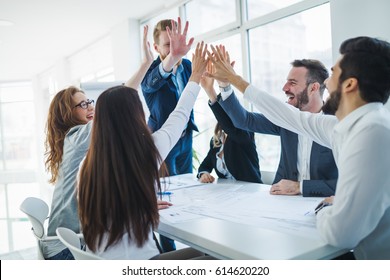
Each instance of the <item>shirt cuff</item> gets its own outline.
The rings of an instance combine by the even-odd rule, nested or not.
[[[209,100],[208,103],[211,107],[212,106],[217,102],[218,102],[218,98],[214,101]]]
[[[168,72],[166,72],[163,68],[163,64],[162,61],[159,65],[159,72],[162,77],[162,78],[166,79],[167,78],[171,75],[172,71]]]
[[[303,179],[300,183],[300,192],[303,196]]]
[[[200,179],[201,175],[207,173],[205,174],[210,174],[210,173],[206,171],[201,171],[203,172],[199,172],[197,175],[197,178]]]
[[[224,101],[233,93],[233,89],[231,87],[231,89],[225,92],[221,92],[221,96],[223,102]]]

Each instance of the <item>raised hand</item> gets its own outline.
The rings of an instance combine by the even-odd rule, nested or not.
[[[206,58],[207,50],[207,45],[206,43],[205,45],[203,41],[202,42],[197,44],[195,51],[192,57],[192,72],[191,76],[189,80],[195,82],[199,84],[202,76],[205,73],[208,62],[208,58]]]
[[[143,64],[147,64],[149,66],[151,65],[154,59],[153,56],[153,54],[150,48],[150,44],[148,40],[147,41],[148,29],[148,25],[145,25],[144,27],[143,40],[143,53],[144,51],[142,62]]]
[[[219,47],[223,56],[226,60],[232,67],[234,67],[235,61],[231,62],[230,60],[230,56],[228,52],[226,50],[224,45],[219,45]],[[225,87],[229,85],[231,83],[224,82],[217,80],[218,85],[221,87]],[[215,68],[213,72],[214,74],[215,70]]]
[[[231,63],[230,62],[230,57],[224,46],[215,46],[211,45],[212,53],[208,52],[208,56],[214,65],[215,71],[216,72],[212,73],[206,72],[206,76],[213,78],[215,78],[217,81],[225,83],[229,83],[229,79],[231,79],[231,77],[236,75],[236,74]]]
[[[170,30],[168,26],[166,29],[167,33],[170,39],[170,54],[175,60],[179,60],[180,59],[188,53],[194,40],[194,38],[190,38],[190,39],[187,45],[186,40],[186,38],[189,24],[188,20],[186,23],[183,32],[182,31],[181,20],[179,16],[178,20],[178,24],[177,27],[175,23],[172,19],[172,30]]]
[[[214,85],[214,79],[210,77],[203,75],[201,78],[200,83],[203,89],[204,89],[208,96],[211,102],[215,102],[217,99],[217,93],[215,92]],[[214,67],[211,61],[209,59],[207,65],[206,71],[210,73],[214,73]]]
[[[138,70],[126,81],[125,86],[133,88],[137,90],[141,83],[146,73],[153,61],[153,55],[150,49],[150,44],[147,39],[148,29],[148,25],[144,26],[143,41],[143,53],[144,51],[142,62]]]

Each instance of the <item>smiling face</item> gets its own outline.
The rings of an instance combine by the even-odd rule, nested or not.
[[[161,60],[164,60],[166,56],[170,53],[170,42],[169,37],[166,31],[161,31],[157,44],[155,41],[154,46],[155,50],[159,53]]]
[[[308,111],[305,105],[309,104],[308,90],[307,79],[306,77],[307,73],[307,69],[304,67],[293,67],[288,74],[287,81],[283,87],[283,91],[284,91],[287,97],[287,103],[303,111]]]
[[[94,115],[94,109],[95,109],[93,104],[88,104],[88,108],[84,109],[79,106],[73,108],[73,110],[74,118],[80,122],[84,124],[85,124],[92,120]],[[72,96],[73,102],[73,106],[75,106],[79,104],[84,101],[84,102],[88,102],[85,94],[81,92],[77,92]]]

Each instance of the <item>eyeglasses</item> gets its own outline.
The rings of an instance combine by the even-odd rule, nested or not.
[[[87,101],[83,101],[78,104],[74,106],[74,108],[79,107],[83,109],[87,109],[89,105],[94,104],[94,100],[91,100],[87,99]]]

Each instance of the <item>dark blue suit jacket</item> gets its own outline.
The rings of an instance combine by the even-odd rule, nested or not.
[[[224,145],[224,152],[225,162],[229,171],[236,180],[252,182],[258,183],[262,183],[258,156],[254,139],[254,133],[234,127],[234,126],[230,118],[222,108],[218,102],[217,102],[210,106],[217,120],[228,136]],[[206,157],[201,164],[198,170],[198,174],[203,171],[211,172],[214,168],[219,178],[225,178],[225,176],[216,169],[216,155],[221,147],[213,148],[213,142],[211,139],[210,149]]]
[[[148,123],[149,126],[153,132],[160,129],[176,106],[179,98],[179,96],[176,87],[172,79],[172,74],[165,80],[160,73],[158,67],[161,62],[159,56],[152,64],[148,70],[141,84],[142,91],[147,105],[150,112]],[[183,72],[182,74],[184,85],[186,85],[189,79],[192,70],[190,61],[186,59],[182,59]],[[193,111],[191,113],[187,128],[193,130],[199,131],[194,122]]]
[[[298,181],[297,157],[298,143],[298,135],[290,131],[275,125],[261,114],[248,112],[241,105],[234,92],[224,101],[219,97],[219,102],[224,110],[228,113],[235,126],[242,129],[246,129],[250,131],[266,134],[275,135],[279,135],[281,140],[281,155],[279,165],[275,176],[274,183],[276,183],[283,179]],[[317,196],[322,197],[334,195],[338,176],[338,171],[334,159],[333,154],[331,150],[318,144],[313,141],[310,158],[310,180],[303,180],[303,196]]]

